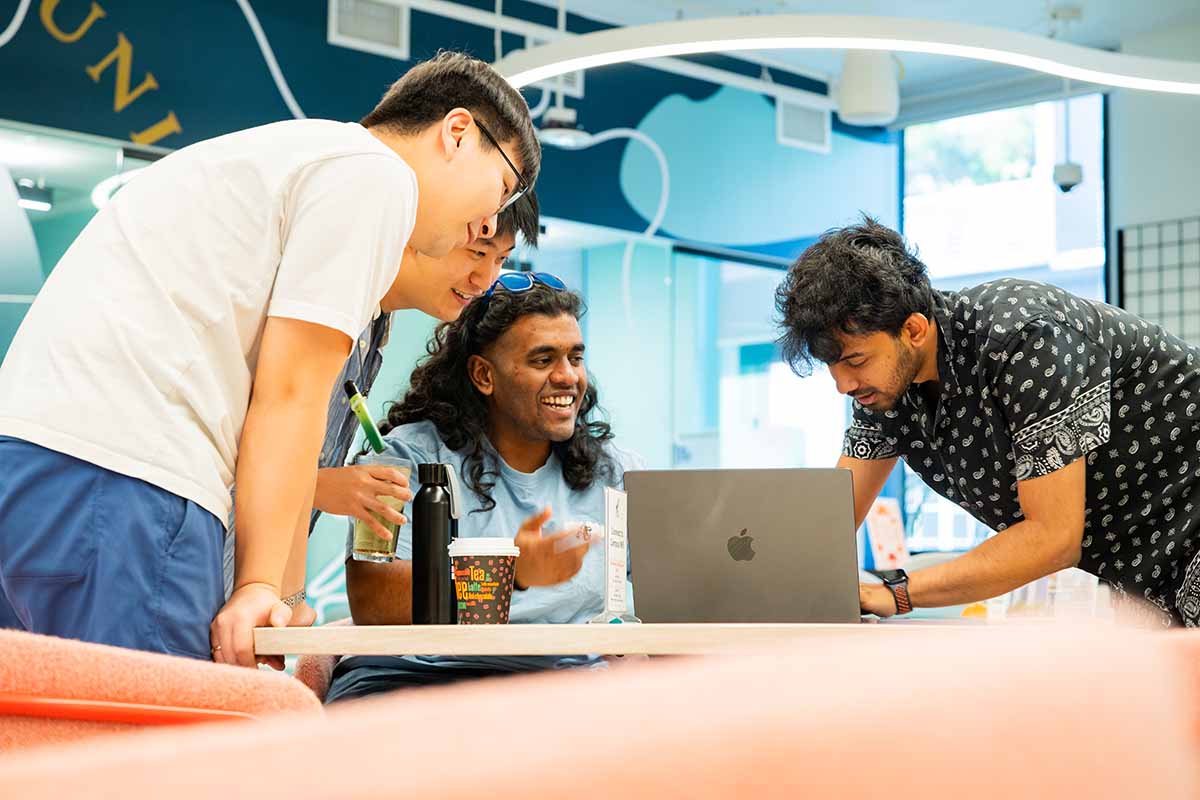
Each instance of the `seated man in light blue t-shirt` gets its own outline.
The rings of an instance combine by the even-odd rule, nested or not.
[[[637,458],[612,446],[610,426],[591,417],[598,411],[596,388],[588,383],[579,318],[583,312],[582,299],[553,277],[522,273],[499,280],[485,296],[472,302],[455,322],[440,325],[430,343],[430,355],[414,370],[406,396],[390,409],[384,430],[390,451],[415,463],[448,462],[457,470],[463,490],[459,537],[514,536],[520,549],[509,623],[584,623],[602,611],[604,575],[602,547],[557,548],[555,530],[568,521],[604,522],[604,486],[623,487],[624,470],[640,467]],[[602,664],[595,656],[517,657],[356,656],[343,659],[335,669],[326,702],[401,688],[528,671]],[[399,528],[396,561],[384,564],[350,560],[351,535],[347,544],[347,585],[351,611],[357,625],[411,623],[411,526]],[[632,609],[632,583],[627,581],[628,600]]]

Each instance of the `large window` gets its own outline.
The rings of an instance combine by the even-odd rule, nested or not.
[[[779,332],[774,320],[774,293],[783,275],[778,269],[729,262],[691,255],[675,254],[675,407],[672,466],[683,468],[757,468],[832,465],[839,454],[847,407],[823,367],[809,379],[799,379],[780,358],[776,340]]]
[[[1070,99],[1070,160],[1081,165],[1083,180],[1069,192],[1061,192],[1052,179],[1055,165],[1067,159],[1065,102],[1059,101],[980,114],[912,127],[905,131],[904,227],[906,236],[918,246],[938,288],[954,289],[1000,277],[1019,277],[1047,282],[1088,297],[1103,299],[1104,232],[1103,99],[1099,94]]]
[[[581,287],[589,309],[584,321],[589,366],[597,383],[601,404],[610,413],[617,440],[637,450],[653,468],[831,467],[839,454],[848,406],[823,368],[810,378],[800,380],[779,358],[773,294],[783,276],[782,270],[673,251],[668,245],[637,244],[627,266],[625,243],[616,243],[564,251],[553,246],[557,221],[550,221],[544,249],[531,255],[535,268],[559,273],[570,285]]]
[[[1088,298],[1104,299],[1105,238],[1103,152],[1103,97],[1089,94],[1069,100],[1069,127],[1066,102],[1056,101],[957,118],[908,128],[905,132],[904,233],[917,246],[937,289],[953,290],[1003,277],[1017,277],[1049,283]],[[918,550],[960,550],[971,546],[991,533],[961,509],[931,492],[912,471],[905,470],[905,505],[911,548]],[[1083,182],[1065,194],[1052,179],[1055,165],[1067,159],[1066,131],[1070,129],[1069,160],[1082,166]]]

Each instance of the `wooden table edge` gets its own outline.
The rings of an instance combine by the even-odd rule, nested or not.
[[[970,623],[959,625],[913,623],[900,625],[846,624],[681,624],[563,625],[538,624],[495,626],[327,626],[308,628],[259,628],[254,631],[257,655],[462,655],[466,656],[563,655],[585,653],[667,655],[699,655],[736,653],[832,637],[911,635],[916,632],[956,630],[983,630],[991,626]]]

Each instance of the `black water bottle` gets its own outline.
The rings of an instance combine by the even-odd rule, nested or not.
[[[423,463],[418,465],[418,479],[421,487],[412,502],[412,621],[414,625],[427,624],[457,624],[457,604],[448,547],[457,534],[458,508],[453,469],[450,465],[437,463]]]

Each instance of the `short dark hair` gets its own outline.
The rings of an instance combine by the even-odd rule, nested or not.
[[[828,364],[839,360],[843,351],[835,334],[861,335],[882,332],[896,336],[912,313],[932,314],[933,294],[925,266],[898,233],[864,214],[860,224],[827,231],[799,256],[776,291],[776,306],[781,333],[779,340],[784,360],[801,376],[811,375],[814,359]]]
[[[525,243],[531,247],[536,247],[540,230],[539,207],[538,199],[535,192],[531,189],[514,203],[498,215],[496,237],[519,234]]]
[[[465,484],[480,500],[482,512],[496,507],[491,494],[501,470],[487,438],[489,411],[485,397],[472,384],[468,368],[470,356],[480,354],[525,316],[536,315],[551,317],[569,315],[578,320],[587,310],[582,298],[577,293],[536,284],[529,290],[518,294],[499,289],[490,297],[476,298],[455,321],[438,325],[427,345],[427,354],[412,373],[409,388],[401,400],[391,405],[379,429],[385,434],[401,425],[422,421],[432,421],[446,447],[464,455],[462,470]],[[570,440],[550,444],[560,461],[564,480],[571,489],[579,492],[592,486],[599,477],[612,477],[614,464],[604,444],[614,437],[598,403],[598,389],[589,375],[589,386],[580,401],[575,430]]]
[[[366,127],[383,127],[401,135],[415,134],[440,121],[454,108],[464,107],[482,122],[500,143],[516,142],[523,177],[531,185],[535,182],[540,168],[541,149],[531,120],[528,106],[522,95],[485,62],[459,52],[441,51],[435,57],[414,66],[390,87],[373,111],[359,122]],[[481,135],[481,146],[490,149],[492,145]]]

